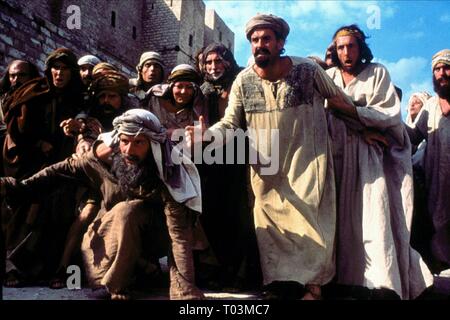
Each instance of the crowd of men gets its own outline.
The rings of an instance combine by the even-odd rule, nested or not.
[[[403,123],[400,110],[401,90],[395,87],[385,66],[375,62],[364,33],[357,25],[343,26],[336,31],[323,61],[316,57],[302,58],[282,55],[290,27],[282,18],[269,14],[258,14],[246,24],[245,32],[251,46],[252,58],[246,68],[239,67],[229,49],[213,42],[198,52],[196,65],[181,64],[169,71],[158,52],[143,52],[136,67],[138,78],[128,79],[117,67],[88,54],[78,59],[70,49],[58,48],[47,57],[44,77],[29,61],[15,60],[9,64],[1,83],[0,120],[2,151],[0,190],[5,260],[3,285],[16,288],[46,281],[52,289],[65,288],[70,264],[82,265],[83,277],[89,287],[106,289],[112,299],[128,299],[135,288],[145,289],[168,284],[170,299],[204,299],[203,289],[240,290],[260,290],[265,299],[292,299],[315,300],[327,298],[327,292],[358,299],[417,299],[433,287],[433,275],[450,268],[450,201],[445,192],[450,189],[450,120],[450,50],[444,49],[432,57],[432,79],[436,96],[418,92],[410,97],[407,121]],[[199,163],[184,150],[211,148],[207,136],[224,137],[215,143],[216,164]],[[239,137],[226,134],[240,129],[276,134],[275,148],[265,139],[248,136],[243,144],[235,143]],[[158,262],[168,256],[169,281]],[[276,172],[266,175],[267,159],[277,164]],[[249,161],[249,154],[256,151],[256,161]],[[235,158],[244,154],[244,164]],[[174,161],[174,153],[183,161]]]

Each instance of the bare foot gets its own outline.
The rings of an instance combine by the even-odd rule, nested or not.
[[[321,287],[318,285],[306,285],[305,288],[307,290],[305,294],[302,299],[303,300],[322,300],[321,291]]]
[[[111,293],[111,300],[130,300],[131,298],[129,293],[121,292],[117,293]]]
[[[5,287],[16,288],[22,287],[25,285],[25,281],[22,275],[16,270],[12,270],[8,272],[7,272],[5,276],[4,285]]]

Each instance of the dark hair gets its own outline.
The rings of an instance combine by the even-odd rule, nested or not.
[[[340,27],[334,34],[332,40],[334,44],[331,49],[331,56],[333,64],[341,68],[341,64],[338,58],[337,52],[336,41],[335,39],[337,34],[342,30],[347,29],[360,34],[360,37],[356,36],[357,42],[359,46],[360,51],[359,64],[369,64],[373,59],[373,55],[371,51],[366,42],[369,37],[365,35],[363,31],[355,24]]]
[[[13,64],[19,61],[22,63],[26,64],[28,68],[30,79],[40,77],[40,74],[38,69],[37,66],[29,61],[25,60],[12,60],[8,65],[5,74],[1,80],[0,83],[0,95],[9,91],[11,87],[11,83],[9,79],[9,70]]]

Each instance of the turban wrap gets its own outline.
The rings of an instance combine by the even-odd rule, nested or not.
[[[289,26],[286,21],[281,18],[271,14],[258,14],[247,22],[245,29],[246,36],[249,41],[252,33],[256,29],[265,28],[269,28],[273,30],[281,39],[285,40],[290,30]]]
[[[432,72],[438,63],[443,63],[447,65],[450,65],[450,49],[444,49],[436,53],[432,58]]]

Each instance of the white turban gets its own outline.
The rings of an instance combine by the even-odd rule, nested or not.
[[[79,66],[86,65],[86,64],[90,65],[94,67],[96,65],[101,62],[100,59],[95,56],[91,55],[85,55],[78,60],[78,64]]]
[[[166,130],[161,124],[158,118],[152,113],[143,109],[132,109],[117,117],[113,121],[114,131],[103,133],[97,138],[110,147],[116,147],[119,143],[119,136],[122,134],[133,136],[143,134],[148,137],[160,177],[173,197],[178,202],[183,203],[192,210],[200,212],[202,207],[201,198],[200,177],[196,167],[189,158],[182,154],[177,148],[172,146],[167,136]],[[171,156],[172,152],[177,152],[177,156],[183,158],[180,164],[173,164]]]

